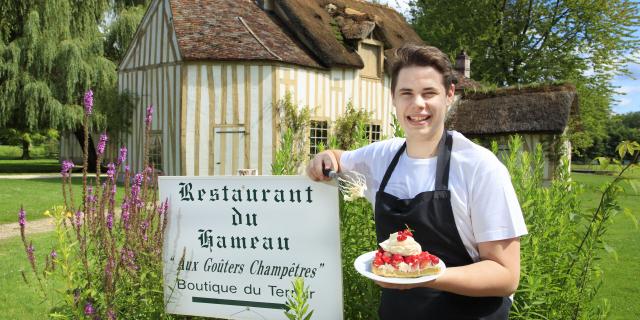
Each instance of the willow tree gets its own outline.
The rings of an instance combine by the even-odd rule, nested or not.
[[[585,148],[606,134],[603,119],[609,116],[614,89],[610,83],[614,75],[626,72],[625,65],[635,57],[630,53],[640,49],[640,43],[633,33],[639,22],[639,3],[629,0],[507,0],[457,0],[453,1],[417,0],[411,2],[412,25],[426,42],[439,47],[454,58],[463,48],[472,59],[472,78],[500,86],[559,80],[568,80],[574,82],[581,97],[581,123],[574,122],[572,140],[578,148]]]
[[[83,141],[82,114],[81,102],[84,91],[92,87],[96,95],[95,114],[90,125],[92,131],[112,129],[116,131],[126,131],[133,105],[131,94],[118,94],[116,68],[120,56],[110,57],[105,55],[105,32],[110,32],[108,21],[119,21],[118,13],[132,6],[144,6],[149,1],[107,0],[76,1],[72,0],[22,1],[0,0],[0,103],[0,129],[17,133],[22,138],[23,158],[29,158],[29,136],[52,128],[73,132],[79,141]],[[129,33],[129,37],[119,42],[125,48],[135,32],[135,27],[120,28],[120,34]],[[94,143],[89,143],[90,164],[95,164]],[[135,11],[137,17],[127,19],[139,22],[143,8]],[[111,12],[110,19],[103,18]]]
[[[31,134],[52,128],[82,132],[79,128],[82,113],[80,105],[82,92],[92,87],[98,93],[113,87],[116,80],[115,64],[102,56],[102,39],[98,26],[108,5],[108,0],[80,1],[58,0],[26,1],[16,5],[19,16],[5,17],[8,13],[3,11],[1,19],[14,19],[12,26],[4,26],[2,47],[0,47],[0,128],[11,128],[17,130],[23,136],[27,137]],[[94,125],[97,130],[104,125],[104,117],[97,116]],[[23,159],[28,157],[29,141],[23,141]],[[3,1],[3,6],[12,6],[8,3],[16,1]]]

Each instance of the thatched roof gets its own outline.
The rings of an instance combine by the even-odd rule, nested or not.
[[[180,51],[184,60],[255,60],[278,61],[317,68],[321,66],[300,42],[292,35],[288,33],[277,17],[264,11],[253,0],[170,0],[174,26]]]
[[[522,133],[548,133],[559,134],[564,132],[567,126],[570,114],[577,113],[578,101],[574,86],[567,84],[562,85],[548,85],[524,88],[504,88],[488,92],[465,93],[457,104],[453,107],[448,116],[447,123],[448,128],[453,129],[470,136],[476,135]]]
[[[385,55],[389,54],[391,49],[399,47],[405,43],[424,43],[398,12],[389,7],[356,0],[281,0],[276,2],[276,11],[283,21],[317,56],[322,64],[328,67],[339,66],[362,68],[364,63],[355,51],[353,40],[358,40],[358,36],[367,36],[366,31],[371,25],[375,26],[372,30],[376,37],[384,43]],[[337,32],[341,33],[343,41],[340,41]],[[349,39],[350,35],[354,39]]]
[[[170,0],[174,26],[180,52],[184,60],[219,60],[240,61],[244,60],[277,61],[316,68],[348,67],[361,69],[364,65],[361,58],[356,51],[358,41],[372,35],[383,43],[385,56],[389,57],[395,49],[406,43],[425,44],[407,23],[403,16],[390,7],[359,0],[274,0],[274,11],[265,11],[253,0]],[[458,74],[459,81],[458,88],[472,88],[478,86],[475,82]]]
[[[389,7],[356,0],[280,0],[274,1],[275,8],[273,12],[264,12],[254,0],[170,0],[174,24],[180,52],[185,60],[263,60],[280,61],[312,67],[346,67],[363,68],[363,62],[353,46],[360,39],[367,36],[372,32],[384,43],[385,54],[407,42],[416,43],[424,43],[399,13]],[[328,10],[332,6],[336,9],[331,14]],[[338,33],[344,40],[338,40]]]

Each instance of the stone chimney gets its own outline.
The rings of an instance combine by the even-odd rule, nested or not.
[[[454,69],[467,78],[470,78],[470,71],[471,73],[470,64],[471,60],[464,50],[462,50],[458,56],[456,58],[455,67]]]
[[[263,10],[268,11],[273,11],[274,9],[274,0],[256,0],[257,3]]]

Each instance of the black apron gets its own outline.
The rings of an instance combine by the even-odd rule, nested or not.
[[[414,238],[422,247],[422,251],[428,251],[442,259],[449,268],[474,263],[464,246],[455,224],[448,187],[450,160],[452,145],[452,136],[445,131],[438,145],[438,149],[435,184],[435,190],[420,193],[412,199],[400,199],[384,191],[389,179],[406,147],[406,142],[399,150],[388,167],[376,196],[375,211],[377,243],[387,240],[390,234],[405,229],[405,223],[413,230]],[[470,297],[427,288],[415,288],[407,290],[382,289],[379,313],[381,319],[484,319],[489,320],[508,319],[511,300],[506,297]]]

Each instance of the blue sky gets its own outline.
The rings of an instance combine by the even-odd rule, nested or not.
[[[631,73],[629,76],[618,76],[614,78],[613,85],[619,88],[615,89],[620,93],[614,96],[615,101],[612,105],[612,111],[619,114],[631,112],[640,111],[640,64],[636,63],[634,64],[629,64],[627,67]],[[380,2],[386,3],[400,12],[404,13],[408,11],[408,4],[409,0],[383,0]],[[640,26],[635,31],[636,37],[640,37]],[[640,51],[634,53],[636,57],[640,60]]]

